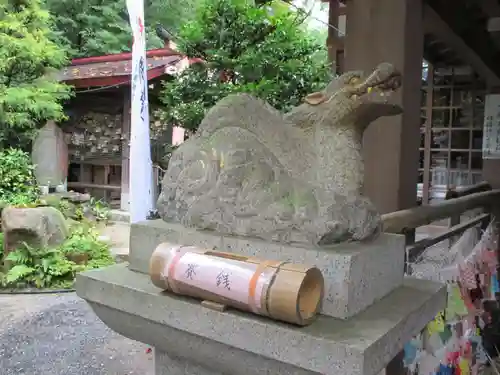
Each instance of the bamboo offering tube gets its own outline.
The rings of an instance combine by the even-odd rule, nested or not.
[[[155,286],[172,292],[218,303],[283,321],[303,326],[310,324],[319,312],[324,290],[324,278],[319,268],[279,261],[268,261],[240,255],[206,250],[192,246],[185,246],[163,243],[155,249],[150,261],[150,277]]]

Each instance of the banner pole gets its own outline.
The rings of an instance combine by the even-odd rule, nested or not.
[[[134,223],[145,220],[154,207],[153,198],[153,180],[151,154],[150,139],[147,68],[145,27],[144,16],[144,0],[127,0],[127,5],[133,36],[131,90],[131,119],[130,142],[129,175],[130,222]]]

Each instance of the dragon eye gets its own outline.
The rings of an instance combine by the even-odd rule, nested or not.
[[[361,81],[360,77],[354,76],[356,77],[352,77],[349,81],[349,84],[353,85],[357,84]]]

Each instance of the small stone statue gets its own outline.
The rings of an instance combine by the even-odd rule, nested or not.
[[[220,234],[257,237],[262,239],[284,243],[303,243],[323,245],[351,240],[365,240],[374,237],[380,231],[381,223],[380,215],[368,199],[362,195],[364,172],[361,150],[363,131],[378,117],[400,114],[401,107],[387,103],[388,95],[401,86],[401,76],[391,64],[383,63],[378,66],[372,74],[365,78],[361,72],[348,72],[333,80],[323,91],[308,95],[303,103],[284,115],[261,100],[245,94],[231,95],[223,99],[208,112],[195,135],[190,138],[173,153],[162,186],[162,191],[157,204],[158,212],[165,221],[181,223],[186,226],[213,231]]]

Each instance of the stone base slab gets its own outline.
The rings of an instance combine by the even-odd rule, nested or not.
[[[263,259],[282,260],[316,266],[321,269],[325,280],[325,294],[322,307],[322,314],[338,318],[347,319],[362,311],[401,285],[404,277],[404,266],[405,240],[402,235],[384,234],[370,243],[351,242],[327,247],[310,247],[285,245],[248,238],[216,235],[210,232],[190,229],[177,224],[167,223],[161,220],[153,220],[131,225],[130,256],[130,269],[147,274],[152,251],[162,242],[171,242],[177,244],[192,245],[215,250],[238,253]]]
[[[194,374],[199,375],[260,375],[265,374],[288,375],[374,375],[379,373],[402,348],[404,344],[422,329],[440,310],[444,309],[446,301],[446,289],[443,285],[424,280],[406,279],[402,285],[387,296],[348,321],[322,316],[310,326],[300,328],[247,313],[231,310],[220,312],[203,307],[198,300],[162,292],[151,284],[148,275],[129,270],[125,263],[106,268],[85,272],[77,276],[76,287],[78,295],[88,302],[102,321],[115,331],[127,337],[154,346],[157,351],[156,375]]]

